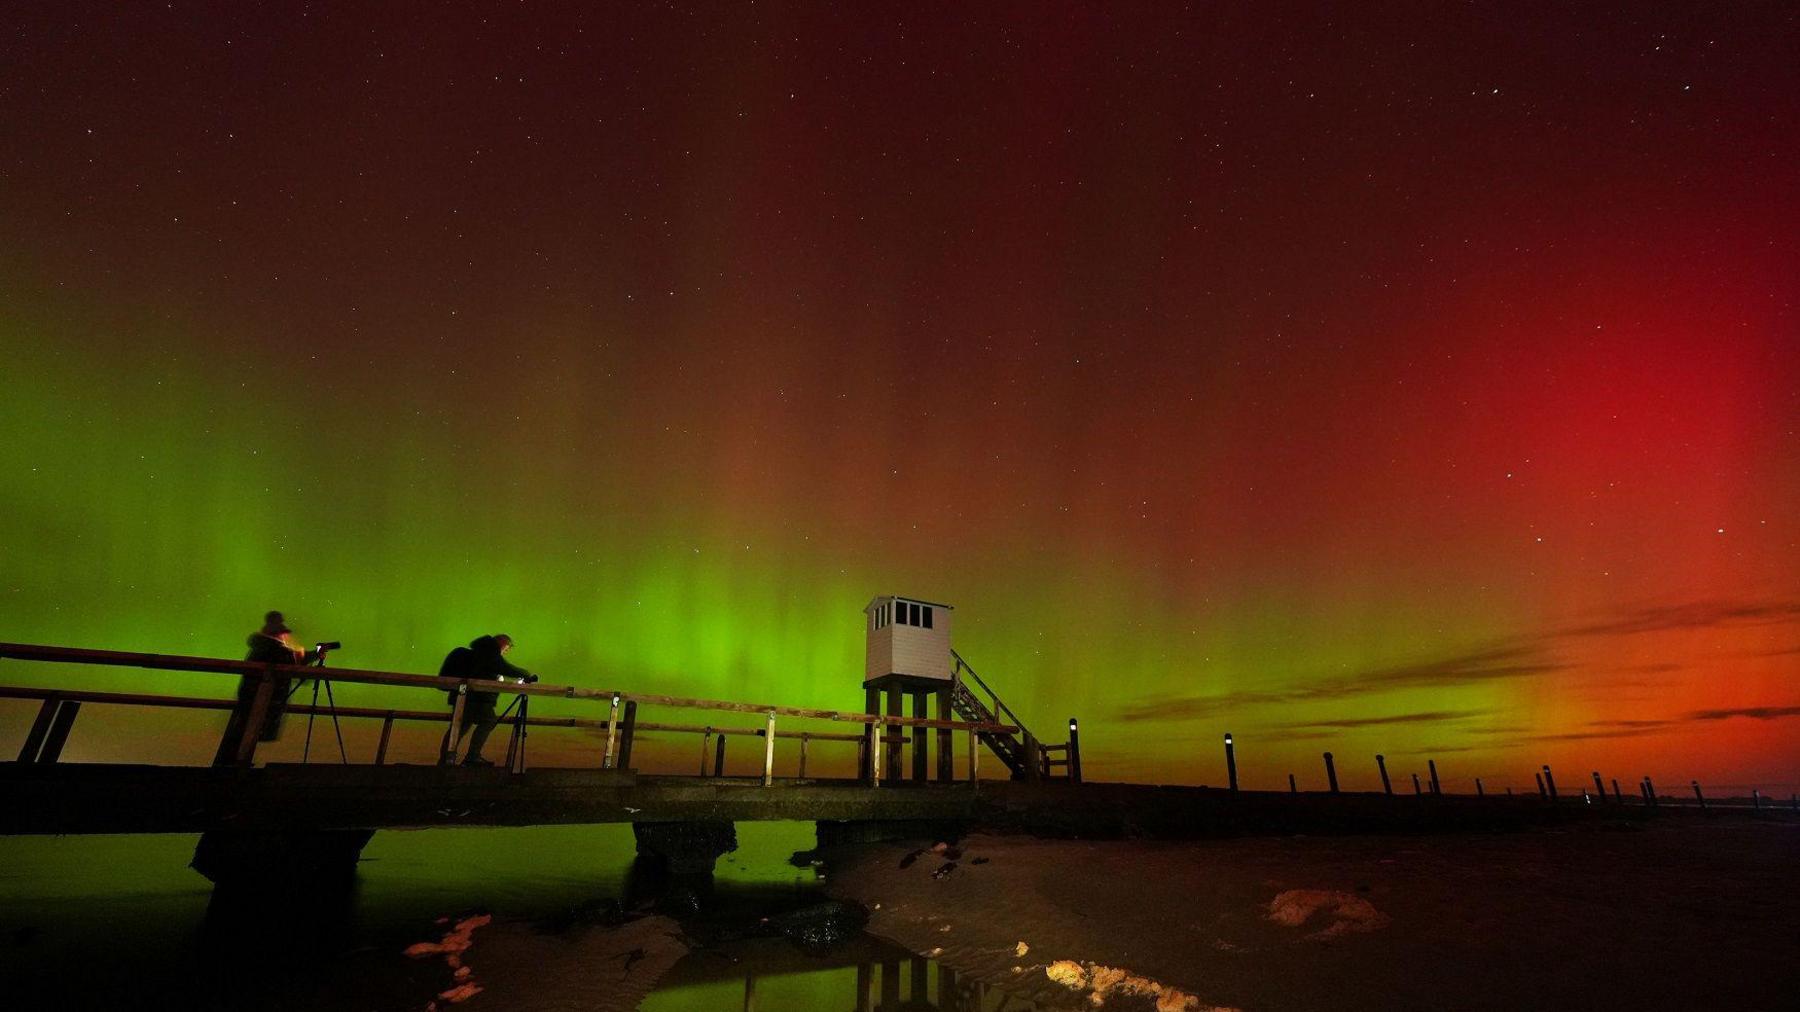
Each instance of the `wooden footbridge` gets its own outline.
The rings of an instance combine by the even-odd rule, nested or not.
[[[154,695],[0,683],[0,698],[38,704],[15,761],[0,763],[0,834],[201,833],[195,866],[217,881],[270,866],[273,853],[288,874],[299,864],[351,870],[362,845],[377,829],[631,822],[642,851],[697,871],[734,846],[736,821],[816,821],[822,843],[918,834],[924,825],[1097,837],[1119,835],[1193,836],[1253,832],[1404,831],[1502,827],[1562,818],[1650,816],[1657,807],[1573,806],[1550,798],[1424,794],[1279,792],[1083,783],[1075,720],[1066,743],[1044,746],[959,656],[948,700],[960,720],[901,716],[898,692],[887,692],[885,713],[873,691],[863,713],[551,685],[0,643],[0,674],[17,663],[125,667],[230,676],[255,689],[231,698]],[[213,765],[63,761],[65,747],[79,714],[95,706],[216,711],[231,715]],[[377,745],[367,761],[353,762],[341,739],[304,752],[302,762],[257,764],[259,730],[289,684],[302,679],[408,688],[443,706],[444,692],[455,692],[453,708],[412,710],[338,706],[286,705],[289,718],[379,722]],[[474,693],[515,695],[503,765],[461,766],[448,733],[434,764],[390,762],[389,747],[397,724],[453,725]],[[695,773],[654,772],[633,766],[637,735],[691,735],[701,744]],[[527,763],[530,734],[572,728],[596,743],[590,766],[546,767]],[[724,741],[757,743],[761,776],[724,776]],[[855,749],[854,776],[821,777],[814,749]],[[529,702],[549,697],[594,707],[592,717],[531,714]],[[737,725],[640,719],[639,709],[727,718]],[[777,775],[777,748],[792,774]]]
[[[1080,777],[1079,739],[1045,747],[1018,723],[1001,723],[992,714],[1013,712],[971,672],[973,688],[959,676],[953,691],[960,720],[902,716],[898,694],[889,694],[890,712],[852,712],[554,685],[21,644],[0,642],[0,661],[63,665],[122,667],[228,676],[248,687],[234,698],[159,695],[0,683],[0,698],[38,703],[15,762],[0,764],[0,834],[198,832],[214,835],[253,834],[266,846],[269,834],[366,833],[380,828],[628,822],[638,825],[809,819],[825,824],[958,823],[974,819],[982,793],[998,786],[991,776],[984,784],[983,754],[1000,761],[985,772],[1023,783],[1054,780],[1060,793]],[[159,765],[152,755],[143,763],[64,762],[65,745],[81,712],[96,706],[214,711],[230,715],[212,766]],[[270,713],[282,708],[288,718],[380,722],[378,744],[368,761],[352,762],[339,734],[314,746],[309,723],[306,762],[257,765],[260,733]],[[504,762],[491,767],[461,766],[450,727],[460,725],[468,699],[477,693],[517,697],[503,726],[509,730]],[[453,693],[454,705],[434,710],[339,706],[289,703],[286,696],[303,681],[404,687],[439,702]],[[638,734],[693,735],[701,746],[696,774],[652,773],[632,766]],[[604,743],[583,768],[534,767],[527,762],[530,734],[553,729],[572,729]],[[443,744],[433,765],[395,764],[388,755],[394,727],[407,723],[445,726]],[[725,777],[726,739],[757,742],[761,776]],[[855,776],[816,777],[819,747],[855,749]],[[530,703],[550,697],[595,708],[592,717],[533,714]],[[644,720],[639,709],[702,715],[700,719],[737,718],[736,724]],[[777,776],[777,747],[784,747],[791,775]],[[934,778],[927,756],[934,744],[938,752]]]

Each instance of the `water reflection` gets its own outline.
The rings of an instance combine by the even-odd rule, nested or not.
[[[944,965],[868,937],[838,952],[799,961],[767,947],[741,948],[729,955],[699,951],[677,966],[641,1006],[641,1012],[676,1012],[683,1009],[802,1010],[809,1012],[1031,1012],[1043,1006],[1001,992]]]

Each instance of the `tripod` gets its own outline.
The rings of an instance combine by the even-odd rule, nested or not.
[[[310,751],[310,743],[317,707],[320,685],[324,686],[328,708],[339,748],[341,763],[348,765],[348,760],[340,725],[335,708],[335,702],[329,680],[315,676],[312,680],[313,684],[311,706],[309,710],[306,733],[303,746],[302,764],[307,763]],[[323,670],[328,651],[320,648],[313,665]],[[289,693],[289,699],[299,687],[297,683]]]

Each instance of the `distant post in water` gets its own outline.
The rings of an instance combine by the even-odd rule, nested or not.
[[[1692,789],[1697,799],[1702,810],[1706,810],[1707,806],[1701,787],[1696,780],[1691,780]]]
[[[1376,758],[1385,794],[1391,796],[1393,793],[1389,776],[1385,763],[1385,756],[1377,753]]]
[[[1542,772],[1533,774],[1535,775],[1537,788],[1541,798],[1548,800],[1548,793],[1545,788]]]
[[[1594,781],[1596,793],[1600,802],[1604,803],[1606,799],[1606,791],[1599,771],[1593,771],[1592,776]]]
[[[1292,772],[1288,776],[1291,794],[1297,794],[1297,786],[1295,776]]]
[[[1069,733],[1067,755],[1069,777],[1072,782],[1078,784],[1082,782],[1080,746],[1077,718],[1070,717],[1068,723]]]
[[[1428,759],[1429,778],[1431,787],[1431,794],[1436,795],[1441,795],[1441,787],[1434,759]]]
[[[1761,808],[1761,798],[1759,789],[1753,788],[1752,794],[1753,802],[1753,809],[1760,812]]]
[[[716,740],[716,746],[714,766],[714,777],[723,777],[727,735],[719,733]]]
[[[1228,731],[1224,736],[1224,744],[1228,776],[1229,790],[1235,793],[1238,789],[1238,782],[1235,758],[1233,736]]]
[[[1485,796],[1482,780],[1479,776],[1475,780],[1475,784],[1477,791],[1477,796],[1481,798]]]
[[[1328,779],[1330,793],[1339,793],[1339,787],[1332,753],[1328,751],[1323,753],[1323,757]]]
[[[1617,778],[1612,778],[1611,783],[1612,783],[1615,802],[1622,805],[1622,794]]]
[[[1648,799],[1651,807],[1659,807],[1659,803],[1653,782],[1647,774],[1644,779]]]
[[[1544,783],[1548,793],[1550,800],[1554,801],[1558,799],[1558,793],[1549,764],[1544,764],[1542,768]]]
[[[1422,796],[1423,793],[1419,776],[1415,771],[1411,776],[1412,782],[1415,789],[1415,796]]]

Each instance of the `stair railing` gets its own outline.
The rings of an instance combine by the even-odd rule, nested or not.
[[[953,648],[951,652],[955,663],[954,679],[960,681],[961,673],[966,672],[982,690],[986,692],[992,702],[990,712],[997,715],[1003,713],[1011,718],[1009,722],[1019,728],[1021,738],[1030,735],[1024,724],[998,696],[995,692],[981,677]]]

